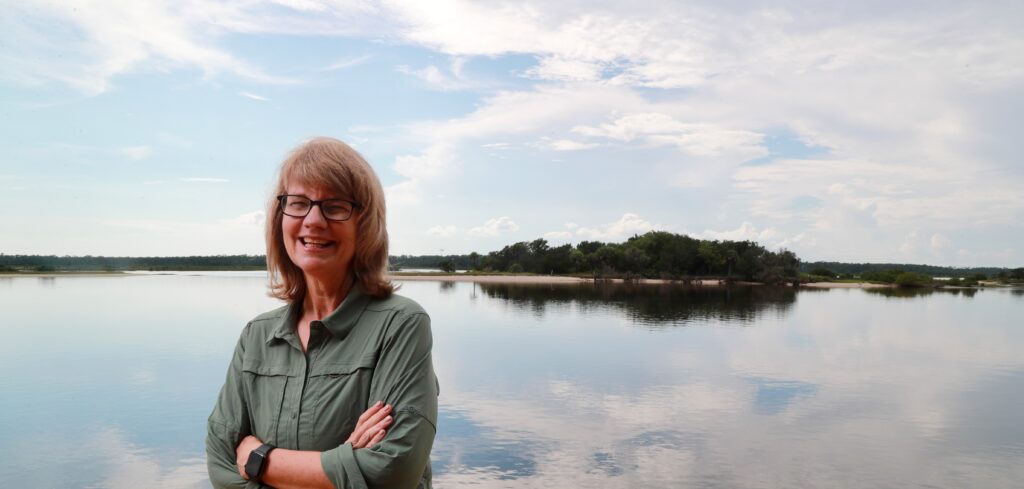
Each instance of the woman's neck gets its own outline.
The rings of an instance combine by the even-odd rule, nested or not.
[[[338,308],[347,296],[354,282],[353,278],[347,273],[340,276],[322,279],[306,275],[307,292],[303,303],[304,314],[318,320],[325,317]]]

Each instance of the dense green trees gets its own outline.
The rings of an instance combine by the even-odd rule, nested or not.
[[[968,277],[975,274],[983,274],[987,276],[994,276],[1009,269],[993,267],[983,267],[963,268],[916,264],[856,263],[824,262],[814,262],[802,263],[801,272],[814,274],[814,269],[826,269],[835,272],[840,275],[861,276],[867,272],[884,272],[892,270],[910,271],[934,277]],[[1021,271],[1021,278],[1024,279],[1024,267]]]
[[[574,246],[567,244],[552,248],[545,239],[514,243],[482,257],[477,269],[485,271],[513,272],[520,271],[542,274],[583,274],[602,277],[649,278],[682,279],[701,276],[730,277],[774,283],[795,280],[800,262],[794,253],[784,250],[775,253],[751,241],[708,241],[662,231],[654,231],[634,236],[623,243],[606,243],[595,241],[584,241]]]
[[[255,270],[266,269],[265,255],[229,255],[166,257],[123,257],[81,256],[27,255],[8,255],[0,254],[0,270],[45,272],[56,271],[88,271],[159,270]]]

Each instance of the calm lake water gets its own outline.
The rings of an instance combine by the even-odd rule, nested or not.
[[[762,287],[729,289],[670,286],[535,286],[405,281],[401,293],[420,302],[433,317],[435,367],[441,382],[441,416],[432,458],[436,487],[538,487],[883,488],[1021,488],[1024,472],[1024,290],[898,294],[860,290],[800,290]],[[207,273],[199,274],[87,277],[0,277],[0,487],[207,488],[203,442],[206,421],[240,331],[250,317],[277,305],[265,296],[262,273]]]

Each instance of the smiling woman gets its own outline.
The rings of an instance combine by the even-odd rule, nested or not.
[[[275,193],[267,209],[267,259],[271,294],[288,305],[255,317],[242,332],[224,384],[208,423],[207,449],[209,476],[215,487],[343,488],[390,487],[431,487],[430,452],[436,432],[438,386],[431,360],[432,341],[429,317],[417,303],[392,293],[394,288],[385,276],[388,248],[383,190],[373,170],[357,152],[339,140],[318,137],[296,148],[282,164]]]

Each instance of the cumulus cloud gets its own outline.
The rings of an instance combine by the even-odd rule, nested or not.
[[[588,136],[608,138],[625,142],[630,142],[641,137],[651,144],[668,144],[677,146],[684,151],[697,156],[718,156],[729,152],[740,158],[753,158],[766,155],[768,151],[762,146],[763,134],[744,130],[727,129],[706,123],[685,123],[665,114],[645,113],[623,116],[610,123],[602,124],[598,127],[580,126],[573,128],[573,132]]]
[[[261,227],[265,224],[266,216],[265,211],[261,210],[254,211],[242,214],[233,218],[222,221],[227,225],[248,226],[254,226]]]
[[[576,228],[576,235],[582,238],[587,239],[603,241],[621,241],[636,234],[642,234],[660,228],[661,226],[653,224],[641,218],[636,214],[630,213],[626,213],[617,221],[594,227],[580,227]]]
[[[509,217],[504,216],[490,219],[481,226],[475,227],[468,230],[468,234],[472,236],[483,237],[492,237],[500,234],[518,231],[520,227]]]

